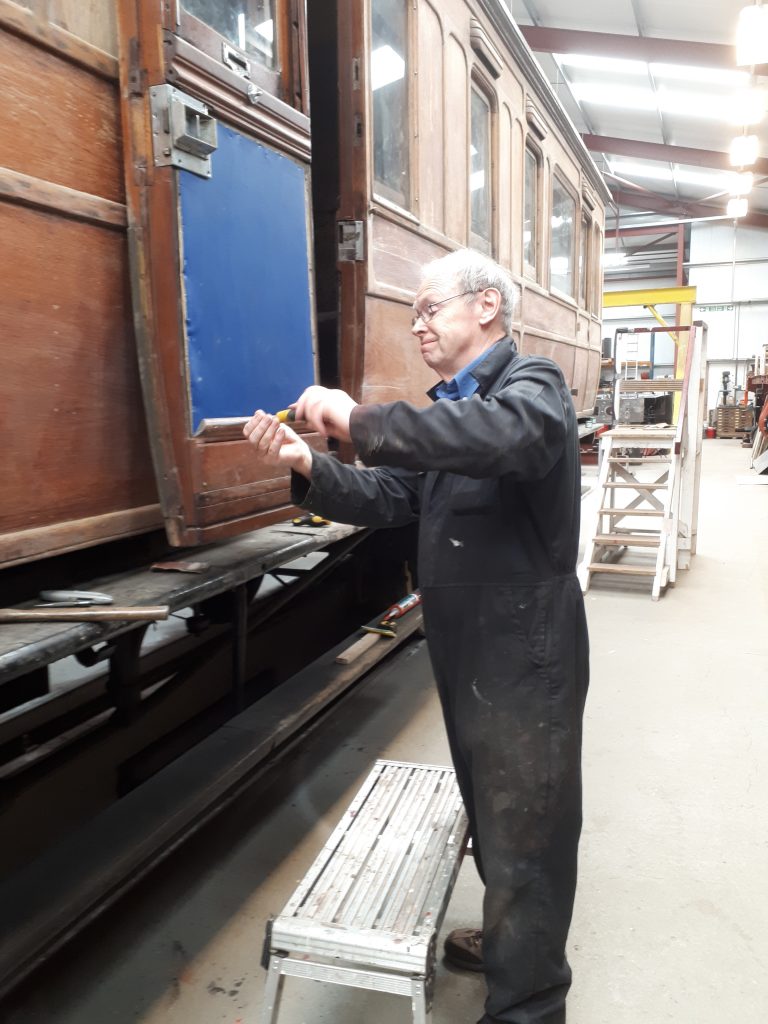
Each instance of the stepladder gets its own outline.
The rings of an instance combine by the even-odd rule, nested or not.
[[[675,430],[662,427],[625,426],[601,435],[597,490],[599,498],[595,531],[589,539],[578,572],[583,591],[588,591],[592,575],[598,573],[648,578],[651,582],[651,595],[656,601],[665,587],[676,578],[676,561],[672,551],[677,528],[677,506],[679,458],[675,453]]]
[[[436,960],[437,937],[467,844],[468,824],[452,768],[379,760],[280,915],[267,925],[263,962],[268,971],[261,1024],[277,1024],[284,982],[287,977],[408,996],[414,1024],[431,1023]]]
[[[678,569],[688,569],[696,551],[702,432],[705,399],[706,325],[698,321],[691,326],[675,328],[678,336],[687,334],[684,365],[674,378],[617,380],[616,385],[616,414],[618,420],[622,391],[635,395],[670,395],[671,423],[619,425],[600,436],[597,486],[598,504],[594,528],[588,537],[578,571],[583,592],[587,592],[595,575],[642,579],[650,581],[652,599],[657,600],[666,587],[675,584]]]

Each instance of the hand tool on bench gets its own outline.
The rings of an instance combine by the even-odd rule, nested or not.
[[[389,608],[378,624],[373,626],[367,625],[360,627],[365,635],[340,653],[335,660],[340,663],[349,663],[367,651],[381,638],[392,639],[396,638],[396,620],[421,603],[421,593],[417,591],[408,595]]]
[[[141,606],[115,607],[111,595],[100,592],[69,590],[44,590],[39,595],[44,602],[32,608],[0,608],[0,622],[56,622],[125,621],[152,621],[167,619],[169,612],[169,606]]]
[[[73,590],[45,590],[40,593],[41,603],[36,607],[75,607],[99,605],[113,605],[113,599],[110,595],[102,592],[97,592]]]
[[[120,621],[154,621],[167,619],[170,611],[169,606],[134,606],[126,607],[62,606],[56,606],[25,608],[0,608],[0,623],[23,622],[97,622]]]
[[[415,591],[391,606],[376,626],[362,626],[363,631],[367,633],[376,634],[391,638],[396,637],[396,620],[421,603],[421,596],[419,591]]]

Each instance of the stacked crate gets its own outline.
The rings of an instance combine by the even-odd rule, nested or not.
[[[754,409],[750,406],[719,406],[717,410],[717,417],[716,430],[718,438],[735,438],[747,431],[751,430],[754,425]]]

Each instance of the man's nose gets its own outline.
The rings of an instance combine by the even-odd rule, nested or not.
[[[414,335],[418,336],[426,330],[426,326],[420,315],[416,315],[413,323],[412,324],[411,330]]]

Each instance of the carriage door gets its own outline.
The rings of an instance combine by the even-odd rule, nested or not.
[[[170,542],[188,545],[227,536],[285,516],[289,496],[288,479],[261,468],[241,434],[242,423],[257,407],[272,411],[287,407],[315,378],[309,175],[310,143],[306,75],[304,3],[292,0],[120,0],[121,92],[125,173],[129,207],[133,304],[144,396],[156,474]]]

